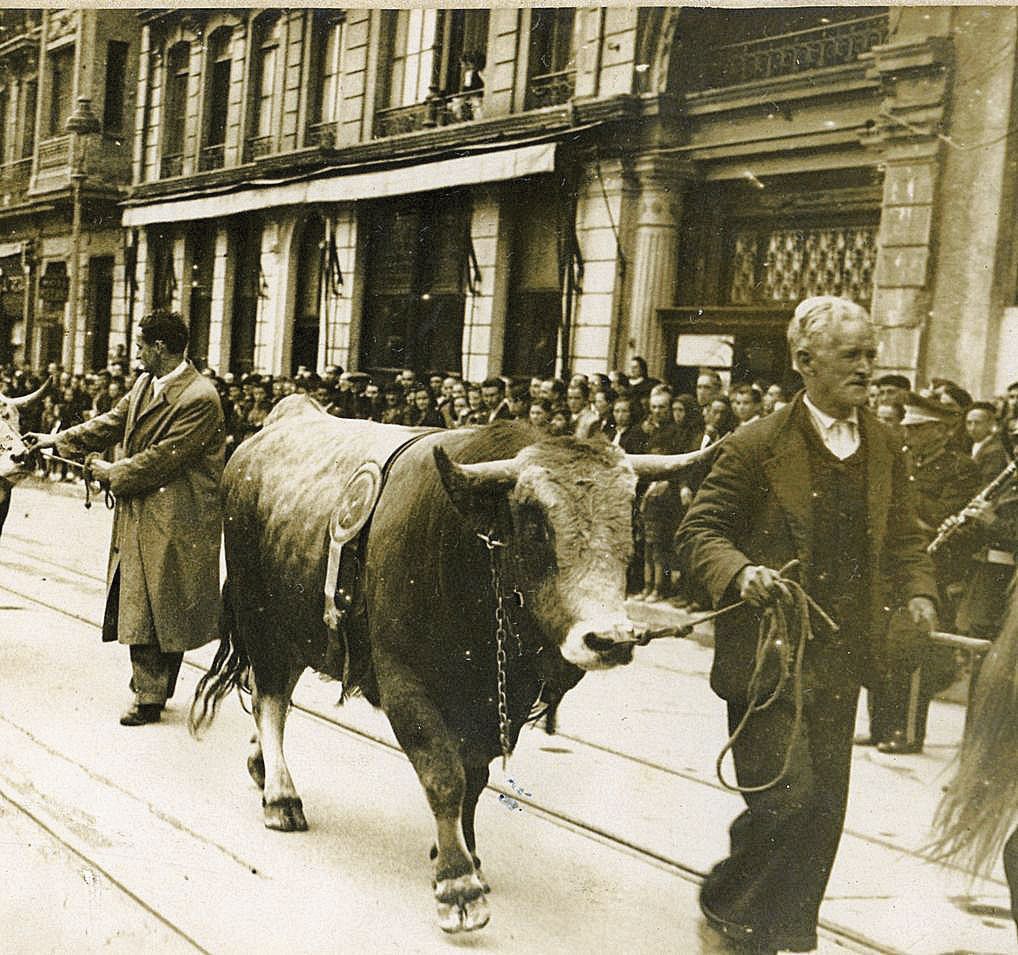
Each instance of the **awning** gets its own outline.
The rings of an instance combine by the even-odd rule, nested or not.
[[[0,242],[0,258],[5,258],[17,255],[20,256],[22,252],[23,244],[20,240],[15,242]]]
[[[126,207],[121,224],[126,227],[224,217],[258,210],[309,203],[340,202],[391,197],[461,186],[503,181],[552,171],[554,167],[556,142],[546,142],[394,168],[342,174],[274,185],[246,188],[237,191]]]

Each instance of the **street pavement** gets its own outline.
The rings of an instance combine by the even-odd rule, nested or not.
[[[434,927],[426,854],[433,828],[422,792],[380,713],[356,699],[337,708],[338,685],[307,674],[298,688],[287,737],[288,759],[312,827],[308,833],[283,835],[263,830],[258,794],[243,768],[251,720],[232,699],[202,742],[187,737],[182,721],[199,669],[185,666],[177,701],[160,725],[124,730],[115,721],[128,696],[126,651],[97,642],[110,514],[100,506],[84,512],[80,487],[19,485],[0,547],[0,688],[0,842],[15,847],[0,858],[0,877],[20,887],[0,908],[6,952],[67,951],[73,938],[79,951],[137,951],[136,936],[146,933],[151,951],[438,952],[453,946],[505,952],[571,952],[611,946],[624,952],[713,952],[698,926],[697,879],[725,851],[728,825],[743,803],[718,785],[713,762],[724,741],[724,709],[708,688],[709,638],[652,643],[626,670],[588,675],[562,704],[558,736],[527,730],[504,775],[497,763],[478,812],[479,851],[493,888],[491,925],[472,937],[450,941]],[[857,748],[846,832],[822,911],[821,952],[1000,953],[1017,951],[1001,870],[985,881],[923,859],[929,826],[960,735],[965,711],[955,704],[934,702],[925,755],[896,758]],[[634,608],[632,612],[679,620],[668,607]],[[213,647],[188,655],[195,664],[208,664]],[[47,896],[32,886],[50,886],[47,918],[38,917]]]

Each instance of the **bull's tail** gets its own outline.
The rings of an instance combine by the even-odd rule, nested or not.
[[[958,762],[956,774],[938,808],[935,823],[937,835],[933,850],[939,858],[953,857],[955,861],[976,874],[986,874],[998,859],[1004,842],[1018,815],[1018,591],[1012,583],[1002,628],[979,673],[970,707],[968,726]]]
[[[230,582],[228,577],[223,586],[220,625],[220,644],[210,668],[201,678],[196,687],[188,718],[188,728],[193,736],[198,737],[203,727],[214,720],[220,701],[234,689],[250,694],[250,666],[247,650],[237,626],[232,604]]]

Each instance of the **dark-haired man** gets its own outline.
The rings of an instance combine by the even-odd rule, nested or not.
[[[972,442],[971,456],[980,471],[981,486],[989,484],[1007,466],[1008,460],[1007,452],[997,430],[996,411],[992,403],[979,401],[972,404],[965,415],[965,430]]]
[[[484,381],[481,385],[481,395],[486,417],[486,423],[492,423],[498,420],[507,420],[512,416],[505,398],[505,383],[501,378],[493,377]]]
[[[108,448],[122,442],[125,456],[113,463],[95,459],[92,472],[117,498],[108,571],[108,591],[102,631],[104,641],[116,640],[130,647],[134,702],[121,718],[122,725],[134,726],[158,721],[167,699],[172,695],[184,651],[202,646],[216,636],[219,610],[219,560],[221,525],[219,486],[223,468],[224,420],[217,389],[185,359],[189,328],[178,313],[154,312],[141,319],[136,352],[143,370],[131,390],[110,411],[57,435],[32,434],[36,447],[56,447],[61,456]]]

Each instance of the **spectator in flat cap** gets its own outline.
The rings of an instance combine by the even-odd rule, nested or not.
[[[911,392],[911,383],[907,377],[897,374],[887,374],[879,378],[874,382],[879,390],[879,402],[897,404],[904,406],[907,398]]]

